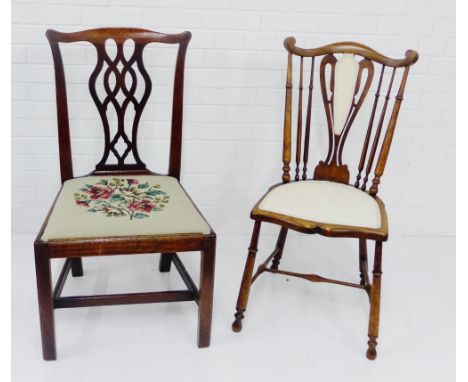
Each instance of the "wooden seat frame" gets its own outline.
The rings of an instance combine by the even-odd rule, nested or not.
[[[208,347],[210,343],[214,281],[216,234],[210,227],[210,233],[176,234],[48,240],[40,240],[54,206],[53,205],[34,243],[41,332],[42,336],[43,358],[47,360],[56,360],[56,350],[54,320],[54,309],[124,304],[189,301],[195,301],[198,306],[198,347]],[[67,98],[64,68],[59,43],[90,42],[97,50],[97,63],[89,81],[89,89],[102,119],[105,136],[105,146],[103,158],[89,175],[159,175],[148,170],[138,155],[136,140],[139,119],[151,91],[151,80],[143,65],[143,50],[149,43],[178,44],[174,84],[169,166],[168,175],[180,179],[182,138],[184,70],[185,56],[191,33],[165,34],[137,28],[101,28],[71,33],[62,33],[49,29],[46,34],[52,50],[55,72],[58,130],[61,177],[62,183],[74,178],[73,173]],[[142,254],[161,253],[159,268],[160,272],[169,272],[172,262],[188,289],[156,292],[121,294],[74,296],[61,297],[67,275],[71,272],[74,277],[83,275],[82,257],[133,254]],[[195,285],[176,252],[201,251],[200,289]],[[116,136],[112,139],[106,112],[107,105],[115,103],[120,89],[125,97],[124,106],[116,107],[119,119]],[[127,106],[133,103],[135,110],[135,118],[130,139],[125,132],[123,118]],[[107,67],[104,78],[107,96],[104,101],[99,100],[96,90],[96,79],[106,63]],[[145,91],[140,101],[135,99],[136,73],[132,67],[135,63],[144,79]],[[51,259],[66,259],[54,289],[52,289]],[[117,47],[116,59],[112,59],[107,55],[105,44],[108,39],[115,40]],[[126,40],[134,40],[135,48],[133,55],[128,59],[124,56],[123,45]],[[120,136],[124,138],[127,148],[121,156],[117,151],[115,145]],[[115,89],[109,87],[109,78],[112,71],[116,78]],[[132,75],[133,81],[129,90],[125,82],[125,73]],[[106,164],[111,152],[116,156],[118,164]],[[125,163],[125,159],[131,151],[137,163]],[[117,67],[119,61],[124,66],[121,72]]]
[[[297,277],[314,282],[325,282],[342,285],[364,290],[370,298],[367,359],[374,360],[378,354],[376,350],[379,326],[381,277],[382,273],[382,243],[388,239],[388,223],[384,204],[377,194],[380,180],[385,168],[410,67],[418,60],[418,53],[409,49],[403,59],[391,59],[362,44],[353,42],[340,42],[313,49],[304,49],[297,46],[295,37],[289,37],[283,42],[288,54],[283,145],[283,182],[273,186],[252,209],[251,217],[255,222],[236,307],[235,319],[231,328],[236,332],[241,331],[250,291],[251,284],[264,272],[274,273]],[[274,188],[291,181],[290,169],[291,155],[292,85],[293,58],[296,57],[300,60],[299,73],[296,154],[296,167],[293,181],[302,181],[307,180],[312,103],[312,97],[314,85],[314,67],[316,58],[322,56],[320,70],[320,86],[327,118],[329,143],[328,155],[325,161],[320,161],[315,168],[313,179],[349,184],[350,177],[348,167],[342,160],[343,147],[348,133],[370,87],[374,73],[374,63],[382,64],[376,93],[358,167],[358,172],[354,186],[376,199],[381,215],[381,227],[375,228],[356,227],[310,221],[260,209],[261,201]],[[359,260],[360,282],[355,283],[331,279],[314,274],[297,273],[278,269],[289,229],[308,234],[318,234],[330,237],[359,238]],[[337,60],[334,54],[346,53],[361,57],[354,96],[343,130],[338,134],[333,127],[333,106],[335,65]],[[254,268],[261,225],[264,221],[281,226],[275,249],[259,267],[254,274]],[[303,114],[304,58],[311,58],[310,80],[306,111],[305,128],[303,133]],[[394,105],[386,129],[383,128],[396,72],[400,67],[403,71],[399,87],[396,93]],[[379,118],[375,118],[386,66],[392,69],[391,75]],[[375,255],[373,267],[373,278],[371,284],[368,273],[367,240],[375,240]],[[366,190],[367,184],[373,168],[374,176],[370,190]],[[326,77],[326,66],[330,66],[330,81]],[[365,70],[368,75],[364,81]]]

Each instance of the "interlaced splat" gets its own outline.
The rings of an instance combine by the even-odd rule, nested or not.
[[[100,115],[104,132],[104,154],[92,174],[101,173],[116,173],[129,172],[153,174],[141,160],[137,148],[138,125],[144,108],[150,95],[152,85],[150,77],[143,64],[143,50],[151,44],[175,45],[177,49],[173,86],[170,149],[168,175],[180,179],[182,143],[184,74],[185,58],[188,44],[191,38],[191,33],[187,31],[179,34],[165,34],[141,28],[98,28],[79,32],[65,33],[48,30],[47,35],[52,51],[55,73],[57,114],[61,175],[62,182],[74,178],[67,94],[64,65],[60,45],[69,43],[84,42],[92,44],[97,51],[97,61],[88,82],[89,91]],[[115,43],[115,56],[106,51],[106,42]],[[109,118],[116,125],[116,129],[110,130]],[[127,43],[134,45],[132,51],[127,51]],[[129,125],[126,130],[125,122]]]
[[[145,44],[136,44],[130,58],[125,58],[123,42],[119,42],[114,60],[110,57],[106,49],[105,43],[94,43],[98,57],[96,66],[89,80],[89,89],[92,97],[97,107],[103,124],[105,141],[105,149],[102,159],[96,166],[96,170],[100,171],[112,169],[117,166],[107,163],[110,152],[116,157],[119,168],[124,167],[134,169],[145,169],[146,165],[139,158],[136,142],[138,125],[142,112],[151,92],[151,79],[143,65],[142,54]],[[129,138],[125,130],[125,116],[127,109],[130,104],[134,106],[135,114],[132,126],[132,136]],[[111,103],[117,114],[117,132],[111,139],[108,109]],[[137,75],[134,67],[135,63],[144,80],[144,92],[140,100],[136,99]],[[96,86],[97,79],[103,71],[103,85],[106,96],[102,99],[98,96]],[[126,159],[132,153],[136,164],[125,164]],[[115,85],[112,87],[110,82],[112,74],[115,78]],[[124,100],[120,103],[117,98],[121,91]],[[123,152],[119,152],[118,147],[119,143],[124,146]],[[128,86],[125,79],[129,76],[130,80]]]

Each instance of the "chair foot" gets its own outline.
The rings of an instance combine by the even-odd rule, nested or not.
[[[161,253],[160,257],[159,266],[159,271],[163,273],[168,272],[170,272],[172,260],[172,253]]]
[[[214,282],[215,272],[216,242],[216,237],[214,234],[204,240],[203,249],[201,256],[200,284],[198,322],[198,348],[210,347],[212,319]]]
[[[83,276],[83,268],[82,259],[80,258],[73,258],[71,261],[71,272],[73,277],[79,277]]]
[[[376,342],[377,337],[375,337],[369,336],[368,347],[368,349],[366,353],[366,357],[370,360],[375,360],[377,356],[376,345],[377,347],[377,340]]]
[[[242,279],[238,297],[236,307],[235,320],[232,325],[232,330],[236,332],[241,331],[242,327],[241,321],[244,317],[244,312],[246,311],[252,280],[253,271],[257,250],[258,241],[260,232],[261,222],[256,221],[254,227],[250,244]]]
[[[369,360],[375,360],[377,356],[376,345],[377,347],[377,340],[379,333],[380,303],[381,282],[382,270],[382,241],[377,241],[375,245],[375,253],[373,273],[373,280],[370,292],[370,311],[368,337],[369,337],[368,344],[368,349],[366,355]]]
[[[232,330],[235,332],[240,332],[242,329],[242,321],[244,317],[244,311],[240,310],[237,310],[237,311],[234,316],[235,316],[235,319],[232,325]]]
[[[37,282],[38,302],[43,355],[43,360],[56,360],[57,356],[55,335],[54,312],[51,276],[51,266],[47,251],[45,248],[35,245],[36,280]]]

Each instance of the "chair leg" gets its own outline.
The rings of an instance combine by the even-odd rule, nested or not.
[[[83,269],[82,258],[73,258],[71,261],[71,272],[73,277],[79,277],[83,276]]]
[[[237,302],[236,307],[235,320],[232,325],[232,330],[236,332],[241,331],[242,327],[242,322],[248,301],[253,271],[257,249],[261,223],[260,221],[256,221],[254,227],[250,244],[247,258]]]
[[[169,272],[171,268],[172,258],[173,253],[161,253],[160,257],[159,266],[159,271],[162,272]]]
[[[200,288],[199,303],[198,332],[198,348],[208,347],[210,344],[212,318],[213,298],[215,267],[216,237],[215,234],[207,239],[205,239],[204,248],[201,254]]]
[[[276,245],[275,252],[276,252],[273,258],[271,268],[274,269],[278,269],[279,264],[282,257],[284,247],[288,230],[287,228],[283,227],[282,227],[280,231]]]
[[[55,331],[54,318],[54,311],[52,291],[51,270],[51,261],[48,256],[47,251],[35,245],[35,253],[36,273],[38,296],[40,323],[42,341],[43,355],[44,360],[56,360],[56,355]]]
[[[367,244],[366,239],[359,239],[359,259],[360,281],[360,285],[366,285],[367,280],[368,276],[368,263],[367,248]]]
[[[381,281],[382,269],[382,241],[376,241],[375,248],[375,254],[373,272],[373,280],[371,288],[371,292],[370,303],[371,301],[369,324],[368,335],[369,339],[368,344],[368,349],[366,355],[369,360],[375,360],[377,356],[377,352],[376,349],[379,330],[380,304]]]

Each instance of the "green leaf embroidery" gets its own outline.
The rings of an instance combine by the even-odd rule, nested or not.
[[[158,190],[151,190],[147,192],[147,194],[153,196],[165,194],[165,192]]]
[[[149,215],[141,213],[135,213],[133,216],[133,218],[139,219],[148,218],[149,216]]]

